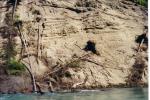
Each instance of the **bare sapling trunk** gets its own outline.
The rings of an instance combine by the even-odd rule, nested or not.
[[[40,51],[40,35],[41,37],[40,33],[39,24],[38,27],[38,33],[37,46],[37,62],[39,65],[39,59],[40,53],[39,55]]]
[[[15,4],[13,5],[12,16],[12,20],[14,20],[14,15],[16,8],[18,0],[15,0]]]
[[[29,54],[29,50],[26,43],[26,38],[25,40],[24,34],[22,34],[19,27],[18,26],[19,35],[20,33],[20,38],[22,42],[23,47],[24,45],[25,51],[27,54],[28,59],[30,68],[29,69],[26,65],[26,67],[29,72],[31,76],[32,83],[33,87],[33,92],[37,92],[36,84],[35,77],[32,71],[32,65]]]

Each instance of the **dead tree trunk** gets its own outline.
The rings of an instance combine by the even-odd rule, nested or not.
[[[54,89],[51,82],[48,83],[48,84],[50,92],[54,92]]]
[[[39,65],[39,59],[40,53],[39,55],[40,51],[40,35],[41,37],[40,33],[40,29],[39,28],[40,28],[38,24],[38,34],[37,45],[37,62]]]
[[[25,51],[27,54],[28,59],[29,63],[29,67],[30,65],[29,69],[26,65],[26,68],[30,74],[32,82],[33,88],[33,92],[37,92],[36,84],[35,77],[32,71],[32,63],[31,63],[28,51],[29,51],[27,46],[25,37],[23,33],[21,33],[19,25],[17,26],[19,33],[20,38],[21,40],[23,48],[24,46]],[[12,14],[12,19],[14,22],[14,15],[18,1],[19,0],[15,0],[15,4],[13,5]]]
[[[142,49],[142,46],[145,40],[144,37],[140,43],[139,44],[138,51],[139,53]],[[147,34],[146,32],[146,36],[147,38]]]
[[[30,68],[26,67],[29,72],[31,76],[32,83],[33,87],[33,92],[37,92],[36,84],[35,77],[32,71],[32,64],[30,60],[29,51],[28,53],[29,50],[27,46],[26,41],[24,34],[22,34],[19,27],[18,26],[19,35],[20,33],[20,38],[22,42],[23,47],[24,45],[25,51],[27,54],[28,59]]]
[[[35,79],[35,78],[31,69],[26,66],[25,66],[31,77],[32,82],[33,86],[33,92],[37,92],[36,84]]]
[[[15,4],[13,5],[12,16],[12,21],[14,19],[14,15],[17,4],[18,0],[15,0]]]
[[[141,50],[141,48],[144,42],[144,40],[143,38],[140,44],[139,43],[138,52],[142,51]]]

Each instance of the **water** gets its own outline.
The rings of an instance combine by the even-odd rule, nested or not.
[[[146,88],[122,88],[120,89],[109,89],[105,91],[84,91],[76,93],[48,93],[44,95],[34,94],[0,94],[0,100],[148,100],[148,89]]]

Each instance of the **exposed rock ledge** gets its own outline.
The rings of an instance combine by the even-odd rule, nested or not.
[[[121,87],[132,86],[147,85],[148,82],[147,77],[147,51],[143,51],[139,53],[137,53],[138,44],[135,41],[135,36],[143,34],[144,26],[147,25],[147,19],[146,10],[140,6],[135,5],[134,3],[128,0],[107,0],[83,0],[83,2],[80,0],[31,0],[34,2],[27,2],[27,0],[22,0],[18,6],[15,13],[22,22],[22,31],[25,35],[29,49],[30,58],[33,64],[33,70],[36,77],[36,81],[42,91],[51,91],[50,83],[52,85],[54,90],[65,89],[70,89],[81,88],[86,89],[106,87],[121,86]],[[5,71],[3,70],[3,66],[0,66],[0,92],[13,92],[17,91],[22,92],[31,92],[32,88],[30,78],[27,74],[22,76],[10,76],[4,75]],[[19,57],[21,49],[21,42],[19,36],[15,37],[17,45],[17,50],[18,54],[16,58]],[[9,13],[11,10],[10,6],[9,10],[5,8],[1,9],[4,13],[0,13],[1,20],[4,24],[3,19],[5,18],[5,13]],[[88,41],[92,41],[95,45],[95,50],[92,51],[88,45]],[[27,53],[23,53],[24,58],[22,58],[22,62],[23,62],[28,66],[28,62],[26,57]],[[2,52],[3,42],[7,40],[1,37],[0,38],[0,49]],[[37,44],[40,44],[40,49],[37,49]],[[38,63],[36,62],[37,54],[38,50]],[[5,4],[4,1],[0,1],[0,3]],[[143,72],[138,72],[139,68]],[[38,37],[41,41],[37,42]],[[4,25],[0,23],[1,27]]]

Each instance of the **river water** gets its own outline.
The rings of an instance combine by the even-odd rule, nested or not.
[[[108,89],[104,91],[87,91],[85,90],[81,92],[71,93],[48,93],[43,95],[37,94],[0,94],[0,100],[148,100],[148,89],[146,88],[121,88],[117,89],[113,88],[115,89]]]

